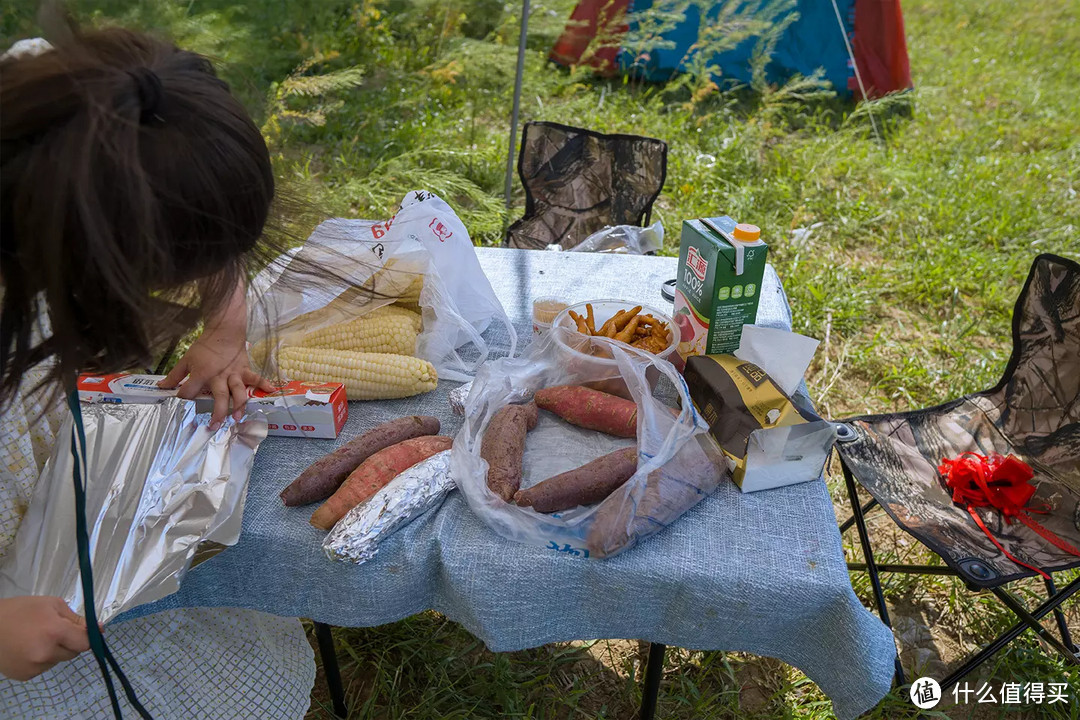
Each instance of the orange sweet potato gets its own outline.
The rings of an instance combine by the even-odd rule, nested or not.
[[[482,439],[481,456],[488,464],[487,486],[504,500],[509,501],[520,487],[523,471],[522,465],[526,433],[537,425],[538,411],[535,402],[520,405],[509,405],[500,409],[489,422]]]
[[[599,502],[623,485],[636,472],[638,455],[637,446],[633,445],[605,455],[577,468],[552,477],[514,495],[514,501],[521,506],[532,506],[537,512],[548,513],[561,511],[577,506]]]
[[[422,436],[403,441],[374,453],[354,470],[335,493],[315,511],[310,521],[313,526],[328,531],[352,508],[369,499],[402,472],[437,453],[451,448],[452,438],[444,436]]]
[[[551,411],[566,421],[578,426],[607,433],[619,437],[636,437],[637,407],[633,401],[583,386],[556,386],[539,390],[535,395],[535,402],[540,408]]]
[[[428,416],[407,416],[383,423],[357,437],[316,461],[283,490],[280,495],[285,505],[291,507],[321,501],[331,496],[341,485],[352,471],[373,454],[385,448],[410,438],[438,434],[440,427],[439,419]]]

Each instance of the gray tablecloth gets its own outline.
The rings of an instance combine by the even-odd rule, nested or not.
[[[376,626],[433,608],[460,623],[497,652],[523,649],[558,641],[600,638],[641,639],[694,649],[741,651],[778,658],[801,669],[832,698],[836,715],[848,719],[874,706],[890,687],[895,649],[891,632],[860,604],[852,589],[829,496],[822,480],[746,495],[728,482],[668,529],[634,549],[610,560],[582,559],[506,541],[482,524],[457,494],[384,542],[376,559],[360,567],[328,560],[319,549],[323,534],[307,524],[313,508],[284,508],[277,493],[314,459],[375,424],[406,414],[430,414],[443,419],[443,433],[455,433],[460,425],[447,406],[447,392],[457,384],[443,382],[437,391],[408,400],[351,404],[347,427],[338,441],[268,438],[257,453],[239,543],[190,571],[177,594],[129,614],[126,618],[176,607],[229,606],[304,617],[342,626]],[[531,299],[549,294],[573,300],[620,298],[645,303],[670,313],[671,305],[660,296],[661,283],[677,274],[675,259],[491,249],[480,249],[480,262],[524,341],[531,337]],[[764,283],[757,323],[791,329],[790,311],[782,287],[770,267]]]

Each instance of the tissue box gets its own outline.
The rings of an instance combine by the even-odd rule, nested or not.
[[[710,425],[710,432],[733,466],[733,479],[743,492],[751,492],[814,480],[820,477],[835,439],[835,430],[832,424],[795,405],[777,383],[758,364],[730,355],[709,355],[688,357],[684,375],[690,395],[697,409]]]
[[[247,412],[261,412],[268,422],[268,435],[325,439],[333,439],[338,436],[348,416],[348,406],[344,386],[337,383],[290,381],[271,393],[248,387]],[[77,384],[80,400],[86,402],[146,404],[159,402],[176,394],[176,389],[159,389],[156,384],[165,376],[121,373],[106,375],[81,375]],[[197,412],[211,412],[213,398],[201,396],[195,400]]]

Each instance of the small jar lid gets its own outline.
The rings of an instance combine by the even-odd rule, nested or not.
[[[741,223],[736,225],[733,234],[734,239],[744,242],[752,242],[757,241],[760,237],[760,230],[757,226]]]

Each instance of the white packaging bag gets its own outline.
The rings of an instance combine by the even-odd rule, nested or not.
[[[481,268],[468,232],[450,205],[427,191],[408,192],[397,215],[386,221],[333,218],[319,225],[304,245],[280,257],[253,280],[249,290],[249,339],[255,347],[262,343],[279,348],[300,335],[371,312],[404,294],[419,274],[424,277],[419,302],[425,326],[417,340],[416,355],[434,364],[440,378],[466,382],[495,349],[512,356],[516,349],[516,333]],[[501,323],[509,339],[503,347],[494,348],[481,335],[493,323]]]

